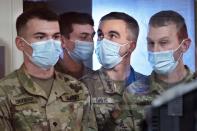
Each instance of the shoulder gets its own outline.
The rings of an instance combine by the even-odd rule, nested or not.
[[[83,76],[89,74],[91,74],[95,71],[87,67],[85,67],[83,71]]]
[[[10,90],[10,88],[18,86],[20,84],[18,78],[16,71],[15,71],[11,73],[6,76],[0,80],[0,88],[4,90]]]
[[[150,85],[149,87],[150,83],[150,76],[148,76],[141,74],[137,72],[135,72],[135,74],[136,80],[130,84],[126,87],[127,92],[131,93],[132,94],[146,94],[148,92]]]
[[[197,77],[197,72],[196,70],[193,74],[193,79],[195,79],[196,81]]]
[[[6,76],[0,80],[0,101],[5,100],[5,98],[11,95],[13,95],[17,93],[15,92],[20,92],[19,86],[20,88],[20,83],[18,79],[16,71],[15,71],[11,73]]]
[[[86,73],[83,77],[80,78],[81,81],[85,81],[89,80],[92,81],[90,80],[95,80],[99,78],[99,72],[101,71],[97,70],[91,70],[90,72],[90,70],[87,72]]]
[[[151,101],[156,97],[157,93],[156,94],[153,90],[152,92],[151,82],[150,81],[151,77],[150,75],[148,76],[144,76],[132,83],[128,86],[127,87],[123,94],[123,98],[124,102],[127,102],[125,103],[130,104],[138,106],[145,106],[151,104]]]
[[[15,71],[11,73],[1,79],[0,80],[0,85],[6,84],[7,82],[7,84],[11,82],[12,84],[13,80],[17,79],[17,75],[16,71]]]
[[[187,72],[186,78],[185,76],[183,84],[184,83],[186,82],[186,83],[194,80],[197,79],[197,72],[193,72],[186,64],[185,67],[185,68]]]
[[[63,73],[57,72],[56,73],[56,78],[57,76],[56,81],[57,79],[58,83],[61,83],[64,87],[68,88],[68,87],[72,90],[77,91],[75,92],[80,92],[80,90],[85,93],[87,93],[87,89],[85,85],[83,85],[85,84],[75,78],[69,75]]]
[[[94,71],[90,72],[84,76],[83,77],[81,80],[86,86],[91,94],[95,94],[96,92],[96,95],[99,91],[103,92],[104,84],[103,86],[102,79],[103,79],[101,73],[103,73],[99,70]]]

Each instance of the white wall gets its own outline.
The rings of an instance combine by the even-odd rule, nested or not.
[[[15,69],[19,67],[20,67],[21,63],[22,63],[23,59],[22,53],[18,51],[15,45],[15,41],[16,33],[15,24],[17,16],[21,14],[23,10],[23,0],[0,0],[0,45],[6,46],[5,47],[5,73],[7,74],[11,72]]]

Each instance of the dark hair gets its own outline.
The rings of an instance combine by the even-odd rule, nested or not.
[[[157,27],[166,26],[171,24],[175,24],[178,32],[177,33],[179,41],[181,41],[186,38],[188,38],[187,28],[185,22],[184,18],[178,13],[174,11],[170,10],[165,10],[167,11],[161,11],[155,14],[150,18],[149,22],[149,26]]]
[[[42,20],[53,21],[58,21],[58,15],[49,9],[47,8],[33,8],[24,12],[18,17],[16,21],[16,25],[17,35],[21,35],[21,30],[24,28],[28,21],[34,18],[37,18]]]
[[[127,14],[122,12],[112,12],[102,17],[100,21],[101,22],[105,20],[113,20],[115,19],[122,20],[126,23],[127,27],[128,28],[130,32],[132,32],[134,37],[135,38],[133,38],[136,42],[139,34],[139,27],[138,23],[134,18]],[[129,34],[128,38],[130,36]]]
[[[73,31],[72,24],[81,24],[79,25],[89,24],[93,26],[94,26],[94,22],[91,15],[87,14],[88,13],[72,12],[66,12],[62,14],[61,13],[59,17],[60,33],[63,35],[68,38],[69,38],[69,34]]]

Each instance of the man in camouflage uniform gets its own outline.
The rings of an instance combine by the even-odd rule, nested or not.
[[[183,62],[183,55],[188,49],[190,45],[191,41],[188,36],[187,29],[184,18],[181,15],[174,11],[168,10],[170,11],[162,11],[157,13],[150,18],[148,32],[147,40],[148,54],[148,59],[153,68],[151,75],[146,78],[141,79],[131,84],[127,87],[127,91],[124,94],[124,99],[129,108],[131,114],[133,118],[135,124],[134,126],[136,131],[141,130],[139,129],[144,127],[140,124],[142,119],[144,118],[144,110],[146,106],[151,104],[152,100],[162,93],[166,90],[176,85],[184,83],[188,83],[194,79],[193,74],[189,69]]]
[[[96,50],[97,57],[102,66],[102,68],[94,72],[84,76],[82,80],[87,86],[90,92],[92,105],[96,115],[97,124],[100,131],[132,131],[132,122],[130,114],[124,110],[124,105],[122,105],[122,94],[124,90],[127,85],[144,76],[134,71],[130,64],[130,58],[131,54],[135,48],[138,36],[139,31],[139,27],[137,21],[133,18],[125,13],[119,12],[111,12],[101,18],[98,30],[98,38]]]
[[[55,66],[55,69],[63,73],[66,73],[73,76],[73,77],[80,78],[85,74],[91,71],[92,66],[92,58],[94,47],[93,39],[95,32],[93,26],[94,26],[94,22],[90,14],[78,12],[66,12],[61,14],[60,13],[59,19],[60,31],[62,43],[63,53],[61,54],[61,58]]]
[[[89,101],[89,97],[87,89],[85,85],[70,76],[55,72],[53,67],[58,60],[61,53],[61,45],[59,40],[60,36],[59,29],[58,18],[56,14],[47,9],[38,9],[36,8],[23,13],[17,18],[16,26],[17,30],[16,45],[19,50],[23,52],[24,58],[24,62],[20,69],[17,70],[0,80],[0,130],[3,131],[71,131],[79,131],[83,130],[86,131],[93,130],[96,125],[94,122],[94,116],[88,105]]]

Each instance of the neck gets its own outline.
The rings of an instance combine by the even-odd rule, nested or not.
[[[45,70],[44,70],[33,64],[29,61],[25,61],[24,63],[26,70],[27,71],[29,75],[36,77],[36,78],[47,79],[53,76],[54,74],[54,68],[53,67],[49,69]]]
[[[172,84],[170,83],[175,83],[181,81],[187,74],[187,70],[185,68],[183,63],[179,63],[179,66],[178,64],[176,69],[175,67],[175,70],[172,72],[166,75],[159,75],[157,74],[158,79],[159,79],[167,83]]]
[[[107,75],[108,75],[111,80],[120,81],[124,80],[129,76],[130,72],[130,61],[124,61],[124,60],[119,64],[117,65],[113,68],[109,70],[106,70]]]

